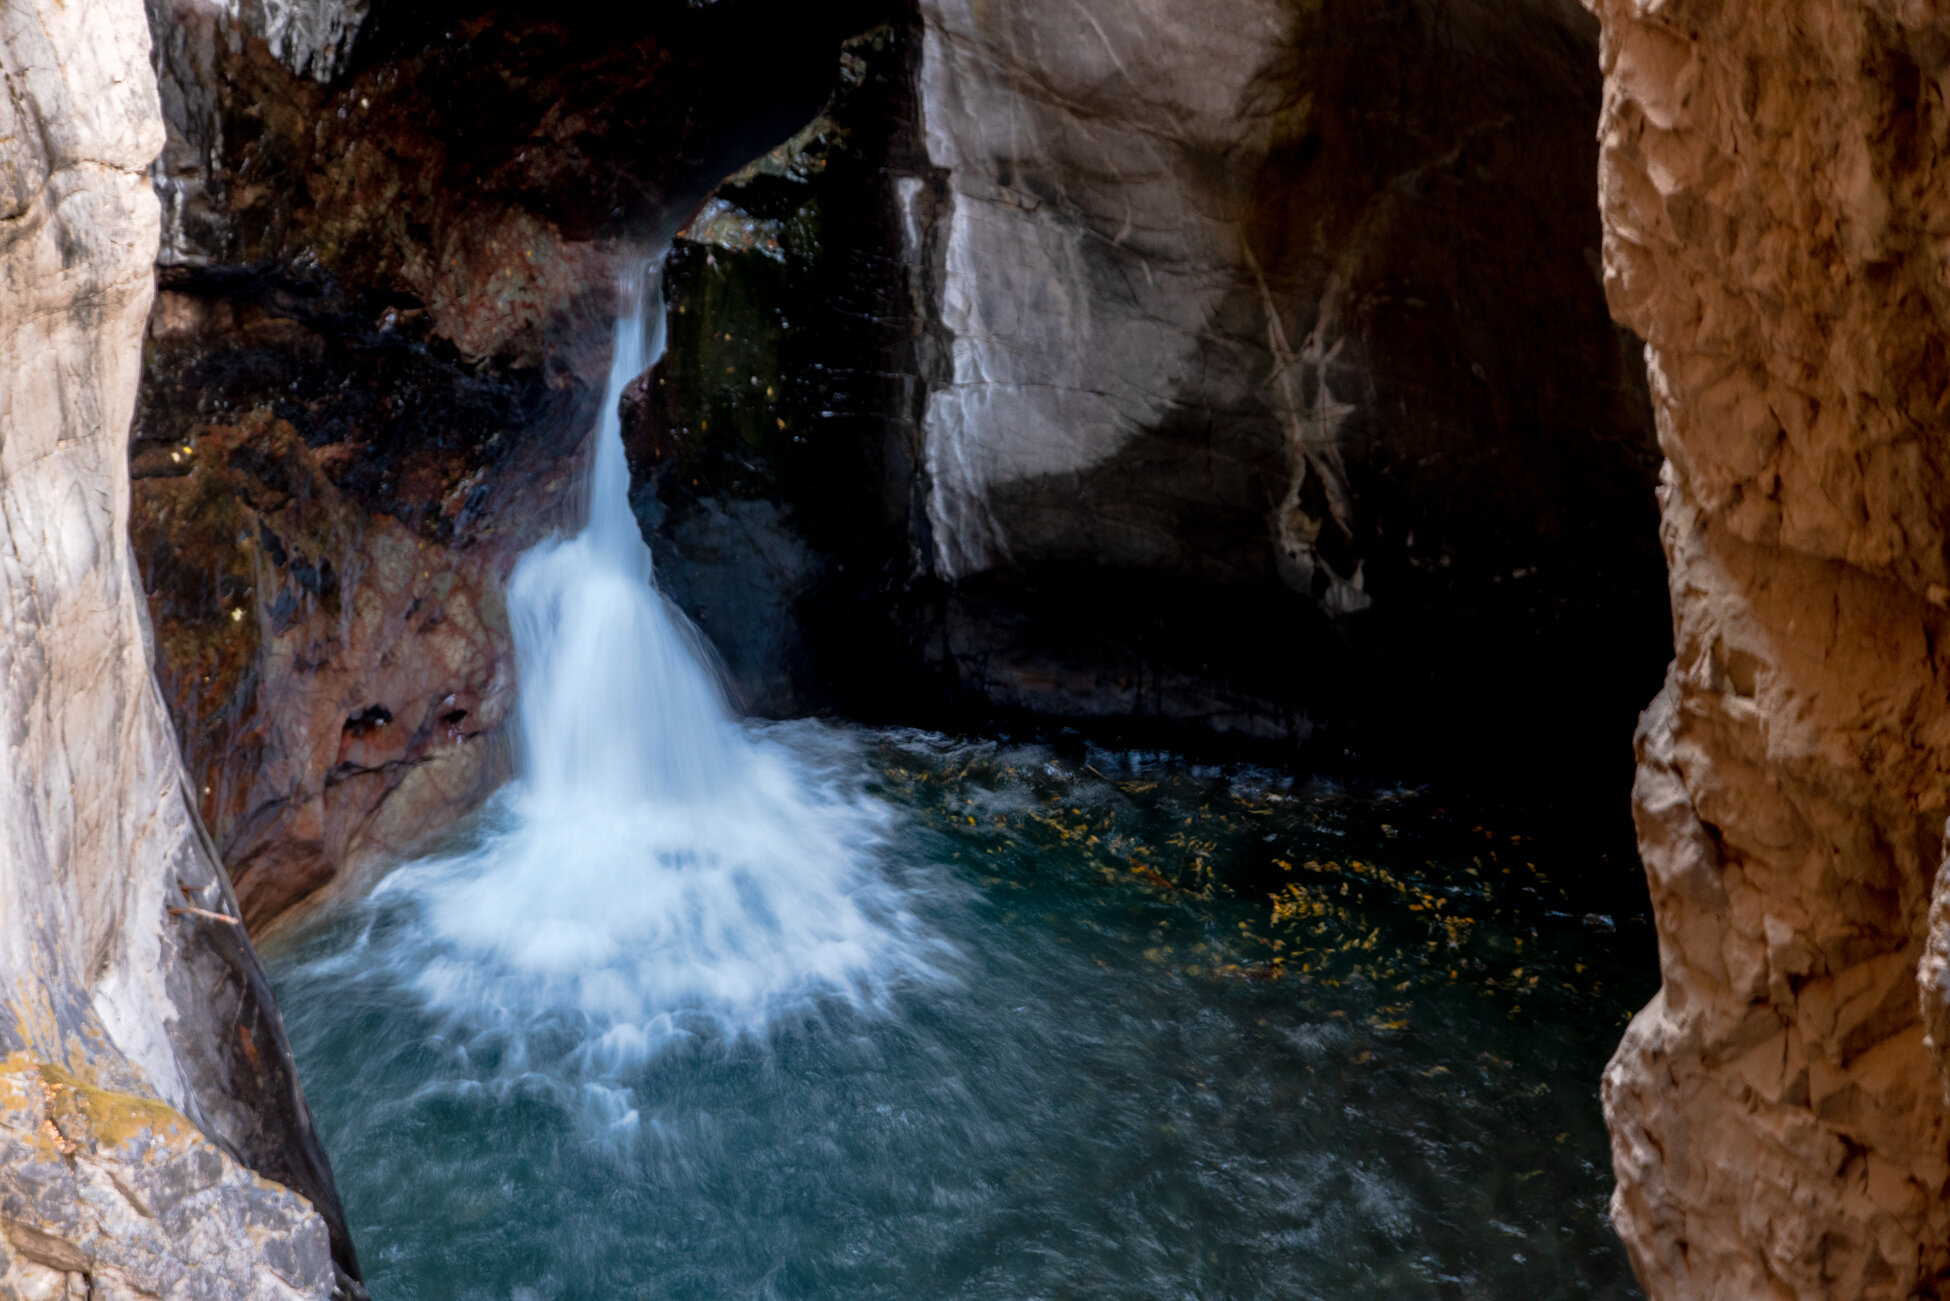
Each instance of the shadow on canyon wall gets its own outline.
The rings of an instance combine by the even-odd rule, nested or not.
[[[937,164],[954,108],[928,110],[921,23],[897,24],[849,47],[850,70],[824,120],[791,152],[733,178],[672,256],[672,349],[634,434],[640,509],[669,586],[718,643],[751,708],[779,714],[815,707],[879,721],[1054,731],[1403,772],[1486,770],[1623,809],[1632,719],[1657,687],[1671,645],[1652,491],[1658,460],[1638,343],[1609,322],[1597,265],[1595,28],[1555,5],[1497,10],[1392,6],[1255,6],[1285,16],[1245,100],[1267,129],[1242,124],[1220,144],[1174,141],[1170,165],[1194,179],[1184,211],[1138,209],[1140,231],[1220,215],[1220,247],[1130,237],[1132,187],[1005,155]],[[1014,327],[994,306],[981,324],[1027,349],[1086,351],[1109,317],[1148,320],[1150,273],[1185,274],[1210,301],[1194,339],[1157,348],[1155,416],[1102,435],[1086,466],[995,483],[979,505],[1007,556],[964,577],[940,572],[930,403],[961,386],[943,303],[990,293],[1044,329]],[[958,204],[994,203],[1082,232],[1064,293],[1036,299],[984,265],[950,266]],[[1027,68],[992,73],[1016,99],[1052,96]],[[1113,101],[1068,112],[1060,128],[1088,137]]]

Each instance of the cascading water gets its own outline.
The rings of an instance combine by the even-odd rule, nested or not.
[[[521,774],[491,813],[489,834],[468,852],[404,867],[381,884],[376,901],[410,900],[417,988],[461,1040],[492,1045],[513,1069],[535,1068],[537,1054],[575,1061],[596,1076],[630,1063],[677,1039],[751,1035],[786,1010],[835,996],[859,1005],[879,1000],[896,974],[927,971],[927,956],[897,893],[872,873],[869,862],[885,816],[878,804],[846,793],[783,750],[748,736],[732,718],[696,634],[654,587],[651,558],[630,508],[618,408],[624,386],[659,359],[664,338],[662,297],[653,271],[627,283],[588,476],[587,519],[580,533],[543,542],[519,560],[508,591],[521,691]]]
[[[273,956],[273,975],[375,1296],[538,1301],[892,1301],[897,1298],[1457,1298],[1638,1295],[1602,1211],[1610,1189],[1606,1141],[1592,1089],[1624,1014],[1656,986],[1655,967],[1603,918],[1550,893],[1544,874],[1604,879],[1581,823],[1554,862],[1535,839],[1485,835],[1489,818],[1389,789],[1356,794],[1283,776],[1095,752],[1082,761],[1040,749],[835,726],[734,722],[688,624],[660,598],[628,502],[616,400],[662,346],[654,279],[623,314],[592,462],[585,527],[524,556],[509,587],[521,680],[522,771],[456,853],[407,865]]]

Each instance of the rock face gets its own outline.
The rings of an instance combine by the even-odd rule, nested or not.
[[[1503,581],[1544,602],[1581,582],[1632,581],[1632,548],[1604,536],[1646,511],[1648,425],[1635,368],[1606,319],[1595,273],[1597,233],[1573,175],[1590,148],[1578,126],[1595,106],[1588,19],[1564,1],[1291,5],[1272,0],[1071,5],[925,0],[917,99],[930,174],[902,185],[933,345],[918,436],[930,564],[941,579],[1090,567],[1234,592],[1261,608],[1290,592],[1359,639],[1366,621],[1401,632],[1431,619],[1443,603],[1488,604]],[[1305,676],[1306,645],[1287,646],[1285,670]]]
[[[514,557],[546,531],[574,474],[576,396],[535,383],[469,384],[408,325],[384,329],[300,302],[262,306],[218,293],[166,289],[150,319],[147,386],[133,454],[135,550],[146,579],[163,689],[175,708],[202,813],[217,837],[251,927],[263,925],[358,864],[408,848],[480,801],[507,773],[509,756],[499,734],[513,699],[514,673],[500,584]],[[220,392],[228,411],[205,400]]]
[[[22,1052],[0,1062],[0,1157],[10,1183],[0,1203],[0,1288],[19,1298],[229,1297],[281,1301],[330,1296],[335,1285],[326,1225],[302,1198],[241,1168],[176,1111],[152,1099],[100,1089]]]
[[[743,1],[697,11],[513,5],[492,12],[380,3],[366,17],[326,2],[215,9],[196,0],[151,0],[170,141],[156,179],[167,209],[162,290],[152,315],[134,455],[134,537],[155,624],[160,682],[180,727],[200,809],[230,866],[247,921],[259,928],[362,864],[400,854],[448,826],[507,776],[514,671],[500,587],[518,555],[573,513],[579,451],[606,366],[615,274],[658,249],[723,176],[813,116],[832,76],[837,12],[807,15]]]
[[[1664,660],[1651,496],[1656,463],[1639,361],[1602,302],[1588,124],[1598,109],[1595,25],[1572,5],[1143,0],[1139,3],[923,0],[870,51],[856,89],[836,101],[820,169],[750,177],[719,195],[727,209],[691,233],[711,254],[677,266],[678,339],[722,355],[693,368],[672,350],[654,525],[720,575],[711,526],[728,501],[766,500],[814,562],[774,567],[773,601],[703,595],[691,606],[734,663],[804,655],[847,713],[960,723],[1037,720],[1304,741],[1319,721],[1385,715],[1426,754],[1454,735],[1497,746],[1517,717],[1564,716],[1564,740],[1627,725]],[[784,600],[797,617],[741,629],[736,611]],[[793,633],[772,657],[741,652],[783,624]],[[1540,696],[1577,702],[1571,711],[1537,711]],[[879,555],[856,537],[877,524]]]
[[[1667,685],[1640,722],[1635,814],[1659,926],[1663,991],[1634,1021],[1604,1079],[1619,1185],[1613,1215],[1652,1298],[1939,1296],[1950,1283],[1950,1165],[1943,1083],[1929,1047],[1950,1042],[1943,960],[1950,934],[1941,873],[1950,736],[1945,632],[1950,629],[1950,494],[1944,472],[1950,298],[1949,23],[1930,5],[1839,0],[1793,5],[1601,0],[1606,95],[1601,136],[1607,287],[1617,317],[1645,337],[1666,467],[1660,492],[1677,642]]]
[[[335,1277],[322,1248],[329,1228],[341,1267],[357,1278],[325,1159],[313,1134],[269,988],[237,920],[228,884],[189,803],[174,739],[153,679],[128,539],[126,438],[139,379],[141,330],[152,296],[159,213],[146,170],[163,142],[142,14],[134,3],[70,5],[23,0],[0,9],[0,498],[6,543],[0,550],[0,868],[0,1142],[0,1259],[5,1282],[24,1296],[59,1295],[76,1272],[114,1296],[114,1281],[180,1296],[189,1270],[208,1270],[211,1295],[327,1295]],[[71,1126],[50,1090],[105,1108],[92,1130]],[[254,1225],[255,1239],[217,1243],[213,1225]],[[96,1196],[117,1174],[128,1176],[120,1202]],[[269,1263],[283,1282],[253,1282],[254,1263]],[[297,1191],[312,1203],[249,1176],[246,1166]]]
[[[1562,0],[1289,4],[1284,0],[796,5],[760,0],[612,12],[594,7],[375,4],[348,48],[334,7],[152,0],[166,117],[164,270],[137,427],[135,522],[165,692],[183,735],[196,794],[256,926],[345,873],[446,826],[506,773],[511,665],[498,584],[522,549],[559,520],[604,354],[611,271],[689,223],[670,264],[672,352],[629,398],[638,505],[667,589],[715,642],[748,708],[941,726],[1092,725],[1146,743],[1245,737],[1338,760],[1349,735],[1391,735],[1396,755],[1532,762],[1530,780],[1608,760],[1664,660],[1649,413],[1638,354],[1604,311],[1592,188],[1595,24]],[[787,148],[722,180],[818,116]]]

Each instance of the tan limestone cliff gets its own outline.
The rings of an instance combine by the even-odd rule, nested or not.
[[[146,170],[164,140],[141,6],[135,0],[10,0],[0,8],[0,737],[0,1054],[7,1054],[0,1089],[0,1290],[29,1295],[94,1294],[275,1295],[252,1280],[261,1265],[283,1276],[283,1294],[325,1296],[334,1285],[324,1239],[338,1212],[329,1173],[312,1132],[268,987],[238,923],[228,886],[187,800],[176,745],[153,679],[127,530],[130,494],[126,454],[158,239],[158,208]],[[63,1131],[29,1077],[153,1107],[145,1123],[106,1135]],[[163,1204],[151,1174],[204,1199],[194,1216]],[[164,1171],[165,1130],[190,1162],[185,1183]],[[147,1243],[176,1262],[126,1274]],[[13,1148],[52,1140],[43,1121],[63,1134],[52,1156]],[[245,1166],[305,1192],[325,1218],[294,1193],[257,1180]],[[97,1196],[118,1170],[126,1187],[114,1206]],[[241,1237],[212,1236],[209,1226],[233,1221]]]
[[[1634,1021],[1604,1080],[1618,1179],[1613,1215],[1651,1298],[1835,1298],[1940,1296],[1950,1285],[1950,1203],[1943,1085],[1928,1053],[1917,987],[1942,852],[1950,742],[1950,588],[1946,312],[1950,310],[1949,15],[1915,0],[1816,0],[1789,6],[1746,0],[1598,0],[1606,81],[1601,172],[1607,287],[1616,316],[1645,338],[1666,467],[1661,495],[1677,650],[1665,689],[1641,720],[1635,813],[1659,927],[1663,991]],[[1924,981],[1929,1023],[1945,1023],[1941,978]]]

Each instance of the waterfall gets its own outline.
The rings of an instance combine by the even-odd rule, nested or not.
[[[695,631],[655,588],[651,558],[630,507],[618,408],[624,387],[660,358],[664,339],[664,302],[653,270],[627,284],[587,480],[587,518],[580,532],[544,541],[519,560],[508,589],[520,688],[520,767],[477,846],[399,869],[374,893],[375,904],[409,900],[407,931],[385,942],[432,1009],[457,1021],[453,1037],[487,1038],[510,1065],[532,1070],[545,1055],[605,1071],[636,1063],[674,1040],[756,1035],[783,1013],[837,998],[861,1007],[881,1000],[896,977],[931,970],[931,948],[874,861],[887,817],[883,805],[848,789],[848,775],[757,733],[732,716]]]
[[[522,558],[510,583],[509,599],[520,677],[524,781],[538,807],[560,811],[587,805],[591,813],[663,800],[701,800],[735,783],[741,763],[739,736],[687,622],[654,587],[651,558],[628,501],[629,476],[621,437],[619,407],[624,387],[660,359],[664,341],[662,298],[654,278],[638,275],[627,282],[589,470],[585,527],[572,538],[547,540]]]

